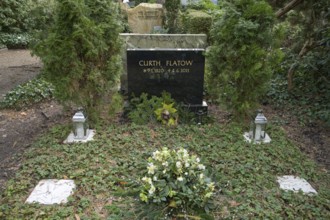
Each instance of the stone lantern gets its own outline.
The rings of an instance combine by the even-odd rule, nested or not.
[[[79,112],[76,112],[72,119],[73,124],[73,128],[74,138],[77,139],[82,139],[86,138],[88,130],[86,124],[86,119],[82,111],[77,111]]]
[[[263,110],[258,110],[257,116],[251,124],[250,130],[249,132],[244,134],[245,139],[249,142],[253,141],[255,143],[269,143],[271,140],[269,136],[267,135],[266,131],[267,119],[264,115],[262,111]]]
[[[95,132],[96,131],[88,129],[87,122],[87,120],[85,116],[82,111],[79,111],[75,113],[75,114],[72,118],[73,127],[73,131],[72,131],[64,142],[64,143],[83,142],[87,142],[94,139],[93,138]]]
[[[253,129],[253,136],[252,138],[256,141],[260,141],[264,139],[265,139],[266,131],[265,133],[267,123],[267,119],[264,115],[262,111],[263,110],[258,110],[258,113],[254,121],[254,125],[255,125]]]

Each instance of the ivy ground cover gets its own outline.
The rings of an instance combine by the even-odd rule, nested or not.
[[[162,148],[175,149],[183,148],[198,156],[204,164],[210,178],[216,184],[213,198],[214,208],[207,213],[197,210],[183,210],[176,215],[176,219],[330,219],[330,180],[329,175],[326,171],[319,168],[286,138],[280,127],[270,126],[269,133],[273,141],[266,145],[254,145],[244,142],[242,134],[244,130],[237,124],[218,125],[186,126],[181,125],[174,128],[154,126],[121,125],[117,124],[97,128],[97,134],[94,141],[82,144],[61,144],[69,132],[69,127],[62,126],[54,128],[38,140],[24,156],[21,169],[17,173],[15,177],[7,183],[7,188],[1,193],[0,202],[0,219],[147,219],[164,219],[167,214],[164,207],[149,205],[144,202],[140,201],[139,195],[141,190],[142,179],[145,174],[148,163],[147,159],[152,156],[153,152]],[[73,179],[77,186],[67,204],[46,206],[37,204],[26,204],[25,200],[36,185],[41,179]],[[284,175],[296,175],[306,179],[317,190],[318,194],[311,196],[300,193],[286,192],[279,188],[276,178]]]

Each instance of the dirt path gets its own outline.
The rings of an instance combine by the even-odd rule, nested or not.
[[[2,99],[4,94],[11,90],[14,87],[20,84],[25,82],[34,77],[40,72],[41,66],[41,62],[38,58],[30,56],[30,50],[2,50],[0,53],[0,100]]]
[[[48,128],[56,123],[61,123],[64,119],[62,106],[53,101],[36,105],[28,109],[24,109],[20,111],[10,110],[0,110],[0,193],[4,186],[5,182],[13,176],[20,165],[21,155],[33,142],[37,136]],[[30,51],[26,50],[9,50],[7,51],[0,51],[0,100],[9,91],[16,86],[25,82],[33,78],[39,74],[42,66],[40,60],[30,55]]]

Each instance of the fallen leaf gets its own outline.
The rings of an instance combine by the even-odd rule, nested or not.
[[[230,201],[229,203],[231,207],[236,207],[240,205],[242,203],[239,203],[233,200],[234,201]]]
[[[22,112],[20,113],[22,116],[26,116],[28,114],[26,112]]]
[[[80,220],[80,218],[78,214],[75,214],[75,218],[76,220]]]
[[[154,130],[151,129],[150,131],[150,135],[153,140],[157,135]]]

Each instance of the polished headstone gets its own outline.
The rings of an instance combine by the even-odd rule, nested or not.
[[[204,49],[127,49],[128,90],[129,95],[140,96],[143,92],[152,95],[160,96],[163,91],[169,92],[175,100],[186,104],[197,105],[202,105],[203,101],[203,92],[204,74],[205,58],[203,54]]]
[[[138,49],[138,48],[142,49],[146,48],[155,49],[179,48],[192,49],[197,48],[201,48],[206,49],[207,45],[208,47],[207,40],[207,36],[204,34],[148,34],[126,33],[122,33],[120,36],[124,43],[122,49],[122,55],[123,71],[120,78],[121,83],[120,88],[122,92],[127,93],[127,49]]]

